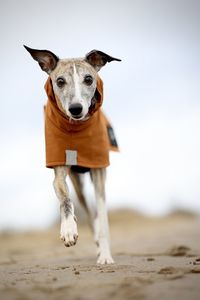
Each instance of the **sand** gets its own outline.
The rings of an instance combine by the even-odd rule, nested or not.
[[[112,250],[116,265],[96,266],[95,248],[90,230],[86,224],[79,224],[79,240],[77,246],[70,248],[65,248],[59,238],[59,227],[55,226],[47,231],[43,231],[20,233],[0,233],[0,300],[14,299],[18,300],[37,299],[57,300],[62,299],[76,300],[103,299],[131,299],[194,300],[200,300],[200,217],[187,213],[177,213],[161,218],[150,218],[126,211],[118,211],[110,214],[110,219],[112,243]]]

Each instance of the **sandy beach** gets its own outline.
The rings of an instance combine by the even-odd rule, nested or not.
[[[17,300],[68,299],[72,300],[107,299],[147,299],[151,300],[155,299],[198,300],[200,296],[200,217],[186,212],[178,212],[162,218],[155,218],[145,217],[134,212],[122,211],[110,212],[110,220],[112,244],[112,252],[116,263],[114,265],[102,266],[96,265],[95,248],[89,227],[85,223],[79,224],[79,239],[77,245],[71,248],[65,248],[59,238],[59,225],[48,230],[22,233],[0,233],[0,300]]]

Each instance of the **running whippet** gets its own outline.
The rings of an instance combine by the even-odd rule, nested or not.
[[[77,223],[74,211],[74,207],[69,195],[68,187],[66,181],[66,176],[69,175],[75,188],[78,198],[86,210],[90,217],[95,239],[98,249],[98,256],[97,263],[102,264],[109,264],[114,263],[110,250],[109,239],[109,230],[107,214],[105,203],[105,182],[106,168],[109,164],[108,153],[111,147],[118,148],[112,128],[100,109],[103,98],[103,85],[101,80],[97,73],[106,63],[114,60],[119,61],[121,60],[110,56],[98,50],[94,50],[88,53],[84,58],[78,59],[60,59],[50,51],[46,50],[36,50],[25,46],[26,49],[39,64],[42,70],[46,72],[49,76],[45,88],[48,96],[48,100],[45,110],[45,130],[47,167],[54,168],[55,175],[54,184],[55,192],[60,202],[61,222],[60,236],[66,246],[69,247],[75,245],[78,238]],[[83,184],[79,173],[89,171],[94,187],[97,206],[97,211],[93,214],[88,206],[83,193]]]

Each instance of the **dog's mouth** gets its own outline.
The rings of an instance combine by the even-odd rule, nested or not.
[[[70,118],[74,120],[80,120],[84,119],[84,116],[81,114],[77,115],[71,115]]]

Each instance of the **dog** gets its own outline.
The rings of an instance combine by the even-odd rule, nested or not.
[[[93,50],[86,54],[84,58],[60,59],[52,52],[48,50],[40,50],[30,48],[24,45],[25,49],[31,54],[32,58],[38,62],[42,70],[46,72],[49,76],[45,88],[48,96],[48,100],[45,110],[45,122],[47,167],[53,168],[55,173],[55,178],[53,184],[57,197],[60,202],[61,223],[60,236],[66,247],[72,246],[76,244],[78,238],[77,221],[74,211],[74,206],[69,196],[69,192],[66,180],[66,176],[70,176],[79,200],[87,212],[91,221],[94,236],[98,249],[98,253],[97,264],[110,264],[114,263],[110,249],[109,229],[107,213],[105,203],[105,188],[106,168],[109,164],[108,153],[110,149],[117,150],[117,144],[113,130],[100,108],[102,104],[103,96],[103,84],[97,72],[107,63],[113,61],[121,61],[120,59],[112,57],[101,51],[97,50]],[[97,211],[93,214],[89,208],[83,193],[83,182],[79,173],[90,172],[91,180],[94,186]]]

